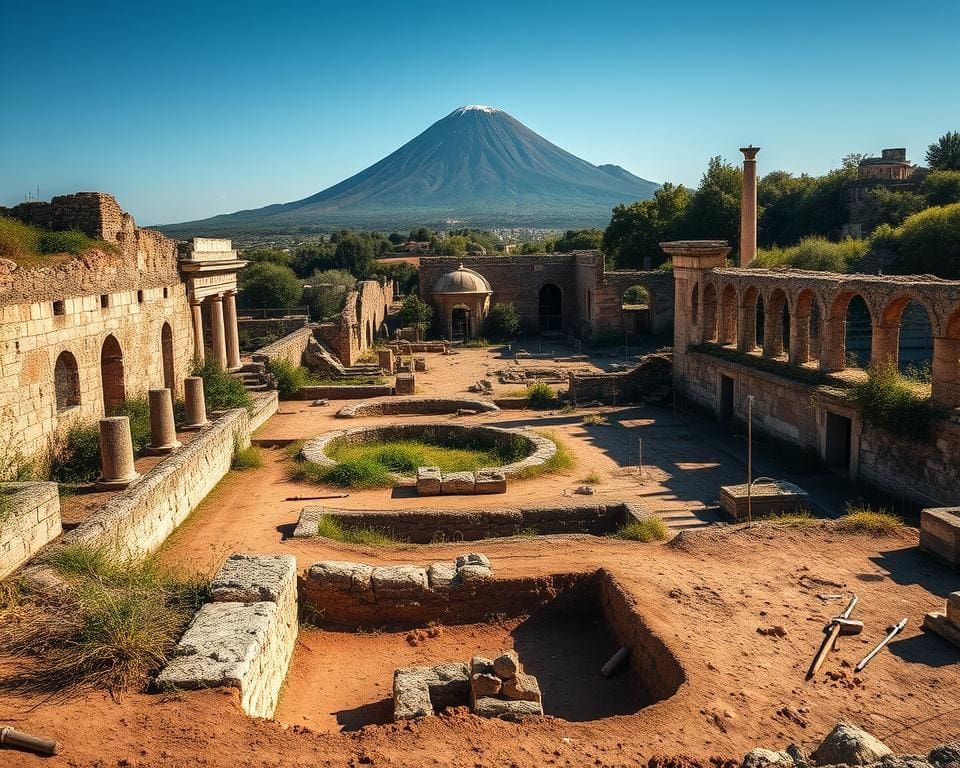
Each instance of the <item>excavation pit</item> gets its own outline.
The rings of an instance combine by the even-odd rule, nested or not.
[[[495,579],[482,582],[468,594],[435,600],[384,600],[373,607],[355,592],[329,593],[312,588],[309,573],[301,582],[301,601],[316,609],[319,628],[302,629],[276,720],[326,731],[346,731],[393,721],[393,674],[398,667],[432,667],[443,663],[464,662],[494,650],[515,649],[525,670],[539,680],[545,714],[577,723],[630,714],[673,695],[685,680],[684,670],[663,641],[653,633],[616,581],[605,570],[596,572],[523,579]],[[623,645],[631,651],[627,665],[611,678],[603,678],[599,669]]]

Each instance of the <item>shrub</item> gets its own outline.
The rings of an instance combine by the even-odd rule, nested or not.
[[[353,526],[345,525],[331,517],[324,515],[318,521],[317,536],[326,538],[344,543],[372,546],[387,546],[399,543],[396,539],[377,529],[369,527]]]
[[[433,316],[433,307],[419,299],[417,295],[410,295],[404,300],[399,313],[399,317],[402,324],[406,327],[410,327],[414,328],[418,339],[428,329]]]
[[[260,468],[264,465],[262,454],[259,447],[252,445],[242,447],[239,439],[235,438],[233,454],[231,462],[231,469],[239,471],[243,471]]]
[[[588,414],[583,417],[583,424],[586,426],[594,426],[605,425],[608,423],[606,417],[601,414]]]
[[[71,426],[63,438],[55,440],[51,456],[50,479],[60,483],[88,483],[95,480],[99,472],[100,457],[99,450],[99,431],[96,424],[76,424]]]
[[[39,249],[42,254],[70,253],[76,255],[98,247],[105,245],[99,241],[95,240],[76,230],[67,231],[47,231],[42,233],[39,238]]]
[[[845,514],[839,519],[837,526],[840,530],[850,533],[864,533],[879,536],[891,533],[903,525],[902,520],[883,507],[874,511],[871,506],[862,503],[854,504],[848,503]]]
[[[960,279],[960,203],[929,208],[907,218],[902,225],[893,229],[883,229],[882,242],[888,246],[892,243],[897,257],[892,267],[901,274],[933,274],[943,278]]]
[[[921,190],[930,206],[948,205],[960,202],[960,171],[931,171],[924,179]]]
[[[39,241],[41,232],[36,228],[23,223],[16,219],[5,217],[0,217],[0,258],[15,259],[34,256],[40,253]]]
[[[921,393],[917,384],[912,383],[903,377],[892,363],[870,365],[867,379],[852,386],[848,393],[849,397],[858,404],[865,419],[895,436],[915,441],[922,441],[928,437],[933,420],[938,416],[938,410],[928,397]]]
[[[505,341],[513,340],[519,335],[521,328],[521,319],[520,314],[512,302],[497,302],[490,309],[485,320],[485,329],[487,334],[494,339]]]
[[[257,262],[249,265],[238,274],[238,281],[242,290],[240,294],[243,307],[262,308],[288,308],[298,305],[302,299],[303,291],[300,281],[289,267],[269,262]]]
[[[669,531],[663,520],[657,517],[646,517],[641,520],[628,522],[618,528],[611,536],[620,539],[641,542],[662,541],[668,539]]]
[[[848,239],[838,242],[832,242],[820,236],[803,238],[797,245],[783,248],[760,249],[750,267],[769,268],[779,266],[788,266],[800,269],[835,272],[850,272],[851,268],[865,257],[870,247],[866,240]]]
[[[526,394],[531,408],[549,408],[556,405],[558,399],[555,391],[547,384],[543,382],[536,382],[528,385],[526,389]]]
[[[599,484],[603,482],[603,476],[599,472],[595,470],[591,470],[581,481],[583,483],[589,485],[594,485]]]
[[[305,367],[296,365],[284,359],[273,359],[268,364],[268,370],[276,380],[280,398],[284,400],[293,399],[299,390],[313,382],[311,374]]]
[[[208,358],[203,363],[194,365],[193,375],[201,377],[204,383],[205,404],[208,411],[212,411],[243,407],[250,411],[253,406],[251,397],[240,380],[230,375],[216,360]]]
[[[371,457],[343,460],[332,466],[321,468],[320,478],[323,483],[340,487],[358,489],[367,489],[391,487],[393,483],[390,470]]]

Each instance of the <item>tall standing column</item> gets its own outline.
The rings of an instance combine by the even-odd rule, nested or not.
[[[227,351],[223,307],[222,294],[216,294],[208,297],[210,311],[211,333],[211,354],[214,360],[223,368],[227,368]]]
[[[240,352],[235,291],[229,291],[224,294],[224,320],[226,340],[227,370],[234,370],[241,367],[241,357]]]
[[[194,355],[195,360],[201,364],[204,362],[205,357],[203,328],[202,323],[202,309],[200,301],[193,300],[191,303],[191,309],[193,329]]]
[[[756,157],[761,148],[752,146],[739,149],[744,155],[743,167],[740,234],[740,253],[739,266],[746,267],[756,257],[757,247],[757,198]]]

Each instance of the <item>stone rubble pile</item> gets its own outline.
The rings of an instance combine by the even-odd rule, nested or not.
[[[927,755],[897,755],[876,737],[855,725],[841,721],[835,726],[814,751],[807,755],[798,745],[790,745],[785,750],[779,751],[757,748],[747,752],[741,764],[741,768],[825,768],[829,766],[868,766],[872,768],[958,768],[960,764],[960,740],[936,747]]]

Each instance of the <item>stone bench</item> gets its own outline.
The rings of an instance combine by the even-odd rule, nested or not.
[[[960,507],[925,508],[921,513],[919,546],[924,550],[954,566],[960,565]]]
[[[173,658],[157,679],[160,690],[188,690],[227,686],[239,688],[242,708],[248,715],[267,718],[273,716],[292,655],[298,629],[296,561],[291,555],[250,555],[236,554],[229,557],[211,584],[212,602],[205,604],[195,616],[175,649]]]
[[[441,493],[445,495],[472,495],[475,490],[475,477],[473,472],[463,471],[465,472],[457,472],[443,473],[441,483]]]
[[[776,514],[794,514],[802,512],[808,507],[809,497],[807,493],[795,485],[784,481],[774,482],[755,482],[750,489],[748,505],[748,488],[746,484],[721,487],[720,502],[721,510],[738,522],[747,519],[749,505],[752,518],[757,519]]]

